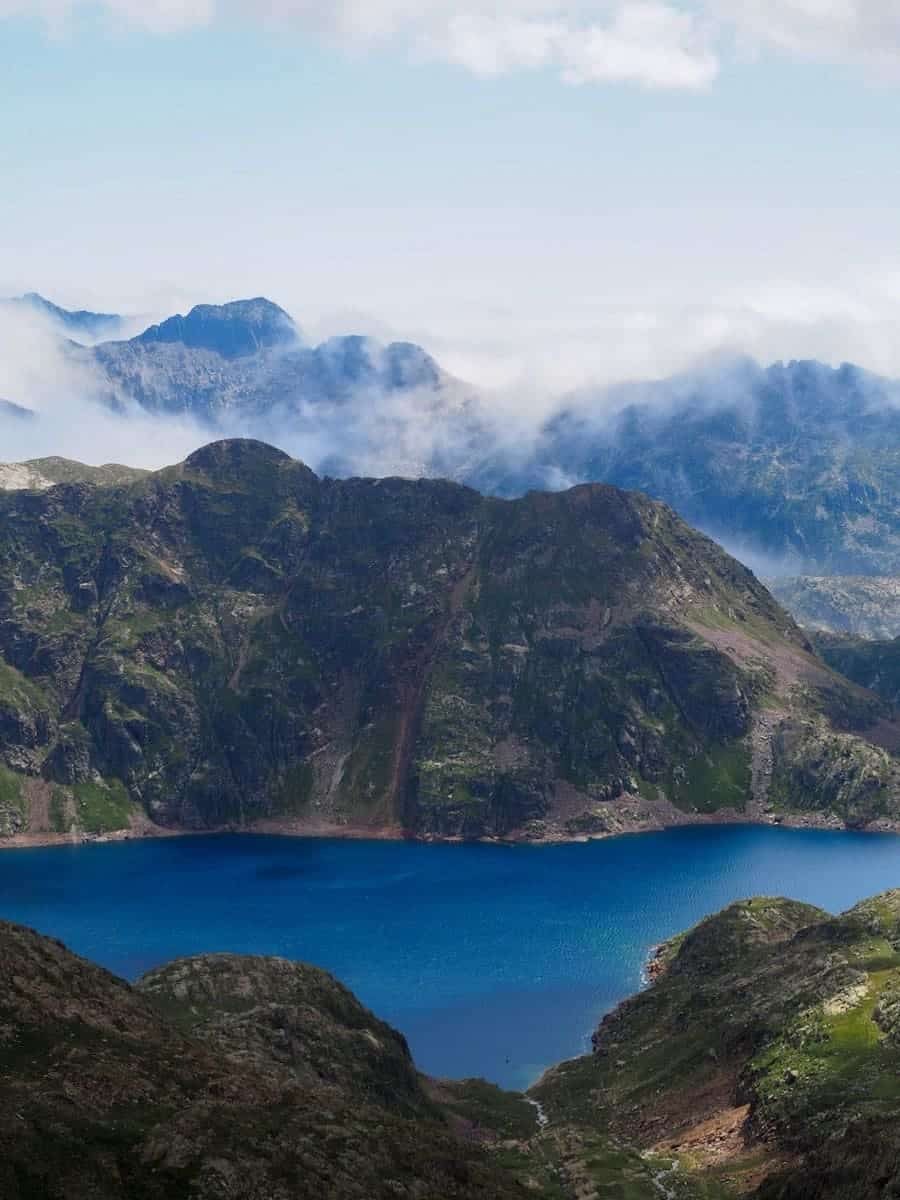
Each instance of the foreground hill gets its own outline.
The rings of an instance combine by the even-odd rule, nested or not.
[[[736,903],[659,949],[650,987],[606,1016],[593,1038],[593,1054],[551,1068],[525,1098],[479,1081],[437,1081],[418,1075],[404,1040],[324,971],[278,959],[215,955],[177,961],[147,974],[133,988],[28,929],[0,923],[0,953],[5,969],[0,1005],[0,1193],[11,1200],[92,1197],[96,1200],[320,1200],[463,1200],[467,1198],[558,1200],[871,1200],[896,1194],[900,1180],[900,892],[889,892],[836,917],[795,901],[763,898]]]
[[[146,976],[135,989],[30,930],[0,923],[0,954],[5,968],[0,1001],[0,1192],[5,1200],[180,1200],[189,1196],[204,1200],[377,1200],[461,1200],[489,1197],[504,1200],[560,1196],[546,1185],[543,1162],[509,1152],[502,1167],[483,1146],[459,1136],[471,1101],[466,1086],[444,1088],[444,1108],[431,1098],[432,1085],[417,1074],[403,1038],[363,1008],[349,992],[322,971],[279,960],[215,956],[176,963]],[[527,1136],[537,1130],[535,1109],[485,1086],[477,1090],[482,1117],[496,1107],[499,1130],[486,1126],[481,1141],[499,1140],[509,1123]]]
[[[0,494],[0,816],[6,836],[79,835],[157,826],[199,829],[245,827],[455,837],[569,838],[713,818],[888,825],[900,821],[900,767],[880,745],[898,741],[885,702],[835,674],[813,655],[805,637],[749,571],[658,503],[601,484],[502,502],[450,483],[319,479],[302,464],[259,442],[216,442],[177,466],[122,486],[70,485]]]
[[[594,1054],[555,1067],[533,1090],[554,1124],[580,1126],[587,1136],[626,1137],[636,1146],[682,1157],[704,1182],[722,1187],[724,1195],[751,1194],[762,1200],[864,1200],[897,1195],[900,1177],[900,891],[864,902],[838,918],[789,900],[759,899],[738,903],[662,947],[655,965],[656,983],[605,1018],[593,1037]]]

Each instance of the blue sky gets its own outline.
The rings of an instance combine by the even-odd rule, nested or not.
[[[0,0],[0,228],[4,229],[0,292],[36,289],[63,301],[157,315],[198,301],[264,293],[284,304],[314,334],[354,328],[423,340],[451,369],[482,382],[566,383],[662,373],[712,350],[739,349],[767,358],[815,355],[900,372],[900,160],[895,153],[900,125],[900,20],[882,0],[761,0],[748,18],[732,0],[711,0],[704,6],[598,0],[565,5],[537,0],[390,0],[213,4],[212,0],[111,0],[106,6]]]

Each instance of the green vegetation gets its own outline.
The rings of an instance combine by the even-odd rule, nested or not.
[[[111,779],[98,783],[90,782],[76,783],[73,787],[78,818],[81,825],[87,833],[97,834],[120,831],[128,828],[133,810],[133,805],[123,784],[119,780]]]
[[[27,823],[28,815],[28,807],[24,792],[24,782],[21,776],[11,771],[0,763],[0,836],[10,836],[22,831]]]
[[[666,800],[699,817],[748,809],[751,747],[768,737],[776,762],[770,802],[781,811],[864,826],[877,819],[900,823],[900,767],[852,733],[879,719],[884,740],[900,736],[882,702],[836,675],[810,654],[805,639],[751,574],[653,500],[600,485],[502,503],[441,481],[319,481],[303,465],[260,443],[235,441],[207,446],[181,465],[121,485],[0,495],[0,747],[8,767],[76,793],[74,824],[92,833],[122,827],[128,819],[120,785],[162,824],[228,829],[282,816],[375,830],[402,828],[421,837],[566,837],[634,828],[666,814]],[[46,818],[52,831],[71,823],[55,805]],[[97,791],[96,779],[121,780]]]
[[[67,802],[67,796],[64,790],[58,786],[54,786],[51,790],[49,804],[49,812],[51,832],[64,833],[68,831]]]
[[[0,806],[22,808],[24,804],[22,792],[23,781],[21,776],[14,773],[4,766],[0,765]]]
[[[682,1161],[692,1182],[765,1196],[811,1196],[831,1200],[875,1200],[900,1184],[900,1153],[894,1133],[900,1109],[900,890],[861,904],[838,918],[790,901],[762,897],[734,905],[665,945],[657,962],[658,982],[605,1018],[594,1037],[595,1055],[556,1067],[534,1090],[554,1122],[567,1122],[648,1147],[663,1141],[690,1145]],[[732,1120],[746,1106],[743,1132],[723,1158],[719,1140],[692,1134]],[[853,1144],[854,1175],[839,1166],[845,1139]],[[842,1190],[851,1179],[855,1190]]]
[[[749,753],[743,744],[713,746],[707,753],[700,753],[689,763],[683,778],[673,783],[672,792],[675,803],[687,811],[710,813],[725,809],[733,809],[743,813],[750,794],[751,770]]]

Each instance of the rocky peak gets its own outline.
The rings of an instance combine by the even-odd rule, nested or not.
[[[231,302],[220,306],[204,304],[196,306],[185,316],[179,314],[149,328],[135,340],[141,344],[179,343],[190,349],[203,349],[215,352],[227,359],[242,358],[264,350],[288,345],[298,340],[298,330],[290,316],[277,305],[264,298]]]

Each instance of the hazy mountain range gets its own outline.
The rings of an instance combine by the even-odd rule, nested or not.
[[[160,420],[188,418],[212,433],[256,436],[283,446],[325,475],[446,476],[500,496],[517,497],[531,488],[551,489],[601,480],[666,501],[691,523],[715,536],[762,574],[900,574],[900,385],[849,365],[834,369],[814,361],[762,366],[745,359],[717,363],[675,378],[575,393],[550,403],[551,417],[539,424],[498,415],[491,396],[449,375],[421,346],[346,335],[312,346],[285,310],[265,299],[201,306],[152,326],[134,338],[85,344],[100,330],[120,328],[123,320],[110,314],[70,313],[31,295],[15,302],[48,313],[66,336],[65,355],[94,402],[124,417],[139,411]],[[9,394],[0,418],[24,417],[27,398]]]

